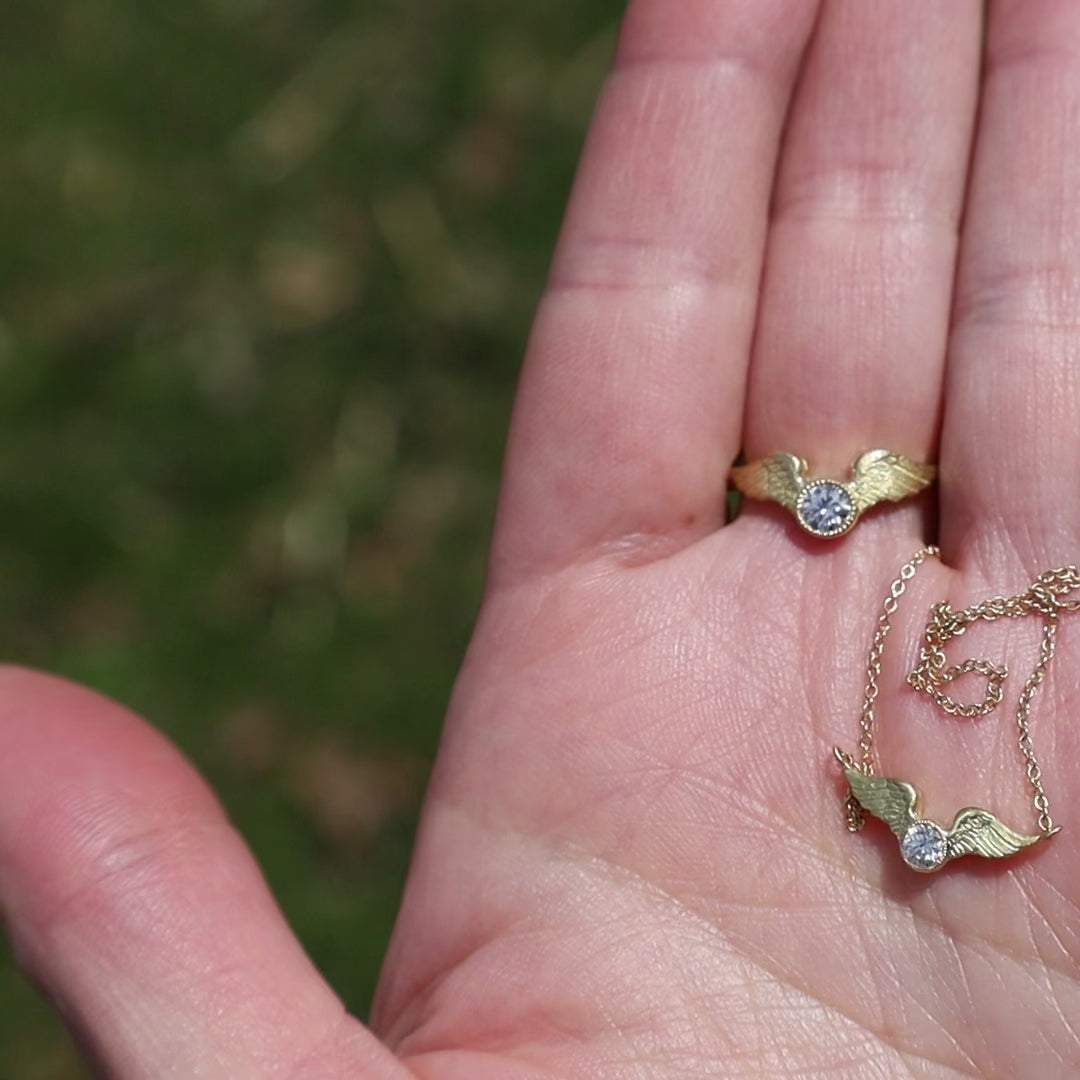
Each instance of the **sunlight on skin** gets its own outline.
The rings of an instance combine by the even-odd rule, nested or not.
[[[602,95],[522,378],[484,608],[455,695],[372,1025],[383,1044],[347,1016],[286,929],[251,860],[197,775],[141,721],[78,688],[20,671],[4,671],[0,699],[0,901],[22,963],[55,999],[108,1075],[486,1080],[639,1080],[681,1077],[1057,1076],[1077,1072],[1078,869],[1067,816],[1078,795],[1076,727],[1062,722],[1080,689],[1073,665],[1059,663],[1032,716],[1063,836],[1001,866],[970,858],[933,877],[908,872],[880,822],[853,838],[843,828],[843,783],[829,750],[856,743],[867,647],[888,581],[939,523],[945,561],[923,567],[893,625],[879,705],[882,758],[943,804],[974,776],[985,804],[1023,815],[1023,776],[1006,712],[952,746],[949,723],[905,685],[929,604],[1024,590],[1039,571],[1075,559],[1075,362],[1062,331],[1080,258],[1074,186],[1080,148],[1064,120],[1080,109],[1080,7],[1059,5],[1030,20],[1019,2],[991,4],[980,102],[981,4],[669,0],[637,0],[628,15],[615,69]],[[873,510],[841,541],[813,542],[777,507],[757,504],[722,529],[724,476],[738,451],[793,450],[829,472],[876,444],[941,463],[938,516],[929,500]],[[1059,647],[1069,653],[1080,637],[1066,625]]]

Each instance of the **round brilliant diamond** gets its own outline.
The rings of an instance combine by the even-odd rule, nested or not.
[[[925,872],[935,870],[945,861],[947,854],[947,838],[945,832],[933,821],[918,821],[909,826],[900,842],[900,851],[905,862],[914,869]]]
[[[854,522],[856,511],[852,498],[844,486],[832,481],[818,481],[810,484],[803,490],[795,510],[799,521],[807,531],[822,537],[835,536],[847,531]]]

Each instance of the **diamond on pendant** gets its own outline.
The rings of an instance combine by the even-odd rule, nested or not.
[[[938,869],[945,861],[947,854],[947,838],[945,832],[935,822],[922,820],[911,824],[900,841],[900,850],[903,860],[916,871],[928,872]]]
[[[796,508],[797,519],[806,531],[820,537],[830,537],[842,534],[852,527],[857,516],[855,506],[850,494],[844,486],[833,481],[823,480],[809,483],[800,495]]]

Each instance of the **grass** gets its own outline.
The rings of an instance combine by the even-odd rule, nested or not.
[[[358,1014],[367,1010],[407,865],[412,829],[450,687],[476,610],[515,375],[594,95],[611,50],[621,4],[607,0],[512,5],[498,0],[202,0],[186,5],[67,0],[53,4],[18,2],[5,12],[0,223],[0,521],[0,645],[6,658],[79,678],[130,705],[168,733],[211,779],[260,860],[289,918],[329,980]],[[59,1080],[90,1075],[46,1008],[7,959],[0,969],[0,1077]]]

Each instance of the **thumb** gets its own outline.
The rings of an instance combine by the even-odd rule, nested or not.
[[[348,1016],[288,928],[252,857],[201,778],[164,738],[120,706],[58,679],[8,667],[0,668],[0,909],[20,962],[60,1009],[91,1056],[107,1075],[125,1077],[198,1076],[217,1077],[338,1076],[404,1080],[411,1075],[359,1022]]]

